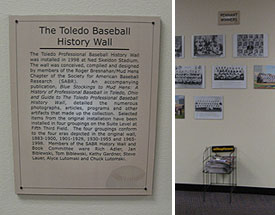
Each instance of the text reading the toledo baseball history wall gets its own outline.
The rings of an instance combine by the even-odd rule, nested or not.
[[[95,46],[113,46],[113,38],[94,38],[90,39],[68,38],[67,35],[76,36],[86,35],[97,36],[103,35],[108,36],[129,36],[131,33],[131,29],[130,27],[120,28],[114,27],[116,28],[102,28],[95,26],[90,29],[89,28],[79,27],[78,28],[74,27],[69,27],[61,26],[57,29],[53,27],[43,26],[39,26],[40,34],[44,35],[56,35],[54,34],[59,33],[62,35],[67,36],[65,37],[58,37],[57,40],[57,45],[60,46],[79,46],[88,47],[92,45]]]
[[[125,161],[136,156],[136,139],[138,127],[138,122],[137,117],[138,113],[139,85],[139,63],[140,53],[103,51],[98,52],[76,51],[46,51],[32,51],[29,53],[30,59],[29,75],[30,91],[30,99],[32,146],[32,160],[38,160],[61,161],[70,160],[95,162],[108,161]],[[61,32],[65,32],[65,28],[61,28]]]

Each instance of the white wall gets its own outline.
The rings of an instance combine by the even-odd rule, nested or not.
[[[275,187],[275,170],[274,166],[275,160],[275,90],[267,90],[253,89],[253,65],[275,65],[275,30],[274,25],[275,15],[274,11],[275,7],[275,1],[269,0],[251,0],[247,1],[243,0],[176,0],[176,35],[185,35],[185,59],[177,59],[176,65],[193,65],[200,64],[206,66],[206,89],[176,89],[176,95],[185,95],[186,119],[176,121],[176,183],[202,183],[202,152],[206,146],[215,145],[234,145],[238,147],[238,185],[243,186],[270,187]],[[269,38],[269,54],[268,58],[232,58],[232,35],[235,33],[267,33]],[[219,64],[228,65],[247,65],[247,89],[211,89],[211,66]],[[192,59],[191,54],[191,36],[194,34],[216,34],[218,33],[226,35],[226,57],[218,59]],[[219,95],[224,96],[224,120],[194,120],[194,97],[199,95]],[[217,17],[218,11],[240,10],[241,25],[221,26],[217,25]]]
[[[104,0],[100,1],[94,0],[27,0],[2,0],[0,10],[0,100],[0,212],[1,215],[13,215],[17,214],[24,215],[48,215],[52,214],[63,215],[87,214],[104,215],[130,215],[164,215],[171,214],[171,105],[170,107],[171,94],[171,2],[166,0],[140,0],[136,1],[120,0]],[[162,22],[161,29],[161,46],[160,65],[157,138],[155,164],[153,196],[143,197],[128,196],[122,197],[102,197],[58,196],[18,196],[14,193],[12,143],[11,123],[10,100],[9,55],[9,43],[8,20],[8,15],[64,15],[124,15],[147,16],[160,16]]]

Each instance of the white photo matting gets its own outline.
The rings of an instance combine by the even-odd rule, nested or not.
[[[175,58],[184,58],[185,56],[185,48],[184,41],[184,37],[183,35],[181,36],[175,36]]]
[[[195,118],[196,119],[215,119],[219,120],[223,119],[223,96],[195,96],[194,98]]]
[[[246,66],[238,66],[232,65],[228,66],[222,65],[214,65],[216,66],[212,66],[212,88],[246,88],[247,83],[246,78]]]
[[[192,38],[192,58],[208,57],[212,58],[213,57],[217,57],[217,58],[221,57],[225,57],[225,35],[193,35]]]
[[[234,34],[233,37],[233,57],[253,57],[255,58],[268,57],[268,35],[266,34]]]
[[[196,65],[194,66],[176,66],[175,71],[175,87],[179,89],[184,88],[205,88],[205,66],[200,65]]]
[[[14,146],[15,190],[17,194],[93,195],[152,195],[156,126],[158,73],[159,63],[160,17],[110,16],[11,16],[10,21],[10,54],[13,139]]]

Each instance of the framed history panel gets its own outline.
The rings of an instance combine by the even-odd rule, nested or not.
[[[158,73],[159,65],[160,19],[156,17],[104,16],[11,16],[10,21],[10,54],[11,76],[12,111],[15,176],[15,189],[17,194],[103,195],[151,195],[152,191],[156,126]]]

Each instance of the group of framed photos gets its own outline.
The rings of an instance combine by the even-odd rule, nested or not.
[[[237,57],[242,58],[246,57],[251,58],[255,58],[268,57],[268,39],[267,34],[233,34],[233,57]],[[247,88],[247,70],[246,66],[240,65],[212,65],[212,88],[226,89],[243,88]],[[192,58],[198,58],[214,57],[218,58],[225,57],[225,35],[221,34],[222,35],[192,35]],[[187,66],[177,65],[175,69],[175,85],[176,89],[202,89],[206,87],[205,82],[205,66],[201,65]],[[194,96],[194,103],[195,119],[223,119],[223,96]],[[275,89],[275,65],[254,65],[254,89]],[[177,95],[175,99],[176,100],[175,113],[176,119],[185,118],[185,97],[182,95]],[[184,47],[184,36],[176,36],[175,41],[175,58],[185,58]]]
[[[268,57],[268,38],[267,34],[233,34],[233,57]],[[214,35],[192,35],[192,58],[215,57],[220,58],[225,57],[225,34],[218,34]],[[184,36],[176,36],[175,41],[175,58],[184,58],[185,56],[184,49],[185,51]]]
[[[238,66],[232,65],[228,66],[224,65],[216,65],[212,67],[212,88],[246,88],[246,66]],[[175,86],[177,89],[190,88],[205,88],[205,66],[201,65],[196,65],[194,66],[176,66],[175,71]]]

